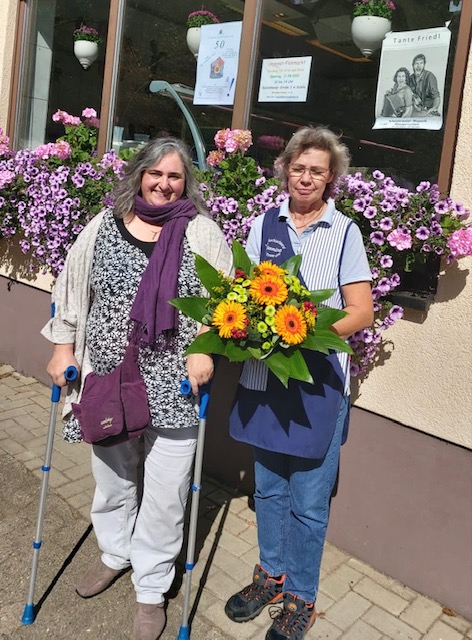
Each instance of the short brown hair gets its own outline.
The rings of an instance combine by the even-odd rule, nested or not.
[[[342,143],[337,135],[327,127],[320,126],[316,127],[307,126],[297,130],[288,143],[285,149],[276,160],[274,164],[275,171],[277,176],[281,181],[283,189],[287,187],[288,177],[288,168],[292,161],[303,153],[311,149],[316,149],[328,152],[330,157],[330,171],[333,178],[331,182],[327,184],[323,196],[325,198],[332,196],[334,184],[338,177],[347,173],[350,161],[350,156],[349,151],[346,145]]]

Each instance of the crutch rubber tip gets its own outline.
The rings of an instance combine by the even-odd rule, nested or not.
[[[34,605],[32,604],[26,604],[25,607],[22,618],[21,619],[22,624],[32,624],[34,621]]]
[[[187,626],[182,626],[179,631],[179,633],[177,637],[177,640],[188,640],[190,636],[189,635],[189,627]]]

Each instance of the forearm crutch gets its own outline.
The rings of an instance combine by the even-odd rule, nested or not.
[[[200,493],[206,422],[209,398],[209,385],[200,387],[199,392],[200,405],[199,406],[199,423],[192,489],[192,495],[188,541],[187,550],[184,599],[182,618],[182,623],[176,640],[188,640],[190,636],[188,623],[191,586],[192,571],[195,565],[194,558],[195,552],[197,525],[199,501]],[[186,380],[181,383],[181,392],[185,395],[189,395],[192,391],[190,381]]]
[[[42,472],[42,477],[35,539],[33,543],[33,554],[28,597],[21,620],[23,624],[32,624],[35,618],[34,605],[34,594],[36,577],[39,558],[39,553],[42,543],[42,535],[47,492],[52,453],[55,431],[58,403],[61,395],[61,388],[53,383],[51,397],[51,407],[46,446],[43,464],[41,468]],[[76,379],[77,375],[77,369],[70,365],[63,374],[68,383]]]

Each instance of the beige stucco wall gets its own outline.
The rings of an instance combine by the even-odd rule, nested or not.
[[[439,281],[438,295],[427,313],[407,312],[404,319],[385,332],[385,338],[393,343],[390,357],[384,364],[377,367],[360,386],[356,405],[420,430],[472,449],[472,258],[467,258],[450,267],[445,266]],[[471,176],[472,156],[472,56],[470,54],[466,78],[451,192],[451,196],[472,210],[472,181]]]
[[[0,5],[0,127],[5,128],[7,120],[11,82],[11,78],[13,67],[13,60],[15,33],[16,16],[19,2],[16,0],[1,0]]]

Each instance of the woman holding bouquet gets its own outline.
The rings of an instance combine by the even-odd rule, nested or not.
[[[64,410],[66,417],[65,438],[70,441],[81,440],[80,427],[71,412],[71,402],[77,402],[87,374],[92,371],[99,376],[108,374],[122,361],[129,342],[137,344],[139,373],[145,383],[151,420],[144,435],[144,471],[141,503],[138,498],[142,446],[137,438],[109,446],[92,445],[92,467],[96,485],[91,515],[101,555],[85,573],[76,590],[82,598],[89,598],[107,589],[126,569],[131,568],[137,603],[133,634],[134,640],[157,640],[165,625],[164,596],[171,586],[175,573],[174,564],[182,544],[184,515],[196,443],[198,419],[192,399],[180,395],[180,381],[188,376],[194,393],[214,374],[212,358],[201,353],[184,357],[184,352],[197,333],[196,322],[175,310],[167,301],[179,295],[201,294],[201,285],[196,272],[194,253],[202,255],[217,269],[229,274],[232,264],[231,253],[219,228],[206,214],[201,202],[188,150],[181,141],[173,138],[162,138],[151,141],[130,160],[117,190],[114,207],[97,215],[80,234],[69,254],[54,291],[55,315],[42,332],[55,345],[48,372],[56,385],[65,386],[64,372],[70,364],[81,370],[81,386],[70,389]]]
[[[235,622],[244,622],[257,616],[267,604],[280,602],[283,607],[266,634],[266,640],[301,640],[315,621],[315,606],[322,554],[328,520],[331,495],[337,474],[340,447],[347,437],[349,406],[349,359],[346,353],[331,353],[327,356],[315,351],[305,351],[304,356],[316,384],[302,383],[291,379],[287,390],[261,361],[251,360],[245,363],[230,420],[230,432],[235,439],[253,445],[255,461],[255,496],[260,562],[255,568],[253,582],[230,598],[225,607],[226,615]],[[373,323],[373,304],[370,284],[371,276],[360,231],[355,223],[337,211],[332,196],[334,181],[349,168],[348,150],[329,129],[305,127],[297,131],[275,163],[275,167],[290,197],[280,206],[255,219],[249,235],[246,250],[254,263],[269,260],[280,265],[292,255],[301,253],[302,261],[299,275],[309,290],[333,289],[334,293],[326,302],[327,306],[345,310],[347,314],[330,328],[344,339]]]

